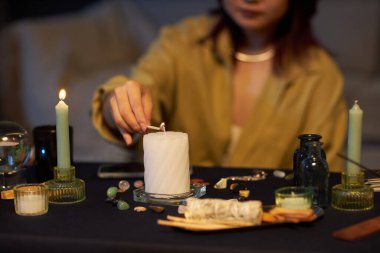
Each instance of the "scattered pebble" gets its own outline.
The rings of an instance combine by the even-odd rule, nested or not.
[[[136,206],[135,208],[134,206],[134,211],[137,212],[146,212],[147,210],[147,208],[143,206]]]
[[[295,174],[291,173],[285,176],[285,180],[293,180],[294,176],[294,175]]]
[[[248,198],[250,194],[250,190],[240,190],[239,192],[239,196],[244,198]]]
[[[227,187],[227,178],[221,178],[214,186],[215,189],[226,189]]]
[[[136,180],[136,182],[135,180],[133,184],[135,188],[141,188],[144,184],[145,183],[141,180]]]
[[[109,187],[107,190],[107,197],[108,197],[112,198],[116,196],[118,192],[118,188],[116,187]]]
[[[273,170],[273,175],[276,177],[280,178],[284,178],[286,175],[287,174],[283,171],[279,170],[275,170],[274,172]]]
[[[235,189],[238,185],[238,183],[234,183],[230,184],[230,185],[229,189],[233,191],[234,189],[235,191]]]
[[[203,185],[208,186],[210,183],[203,180],[204,179],[198,178],[192,178],[191,180],[190,178],[190,183],[193,185]]]
[[[118,185],[119,189],[119,192],[123,192],[127,191],[130,187],[130,186],[129,182],[125,180],[121,180],[121,182],[120,180]]]
[[[152,206],[148,206],[148,210],[149,209],[157,213],[161,213],[164,212],[165,208],[161,206],[156,206],[150,205]]]
[[[128,210],[130,207],[128,203],[122,200],[119,200],[117,204],[117,208],[120,210]]]
[[[190,179],[190,182],[193,183],[200,183],[204,182],[204,180],[199,178],[194,178]]]

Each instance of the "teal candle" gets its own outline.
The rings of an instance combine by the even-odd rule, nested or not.
[[[362,124],[363,112],[359,106],[358,102],[356,99],[353,106],[349,111],[349,115],[348,138],[348,145],[347,156],[352,160],[360,164],[361,157],[361,153],[362,131]],[[359,166],[351,162],[347,162],[347,174],[359,174],[360,170]]]
[[[70,157],[69,134],[68,111],[68,107],[63,100],[65,99],[66,93],[64,89],[60,89],[59,96],[60,101],[58,103],[55,108],[56,112],[56,125],[57,147],[57,167],[63,169],[71,167],[70,161]]]

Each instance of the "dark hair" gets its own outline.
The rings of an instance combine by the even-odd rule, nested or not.
[[[285,69],[287,59],[291,58],[301,63],[308,58],[308,53],[310,48],[319,45],[312,32],[311,25],[311,19],[316,12],[318,0],[289,0],[289,3],[287,12],[280,22],[274,35],[275,50],[276,52],[274,58],[274,70],[279,73]],[[211,39],[215,52],[218,56],[216,49],[216,41],[219,34],[224,28],[228,28],[232,36],[234,51],[239,46],[242,41],[243,35],[241,28],[236,24],[226,12],[223,7],[221,0],[219,0],[219,8],[213,11],[212,14],[220,16],[219,17],[218,21],[204,40]]]

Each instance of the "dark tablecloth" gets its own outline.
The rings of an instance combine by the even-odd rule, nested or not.
[[[286,224],[229,231],[209,232],[192,232],[157,225],[157,219],[164,219],[168,214],[177,215],[177,207],[167,206],[164,213],[155,213],[150,211],[143,213],[137,213],[133,211],[133,207],[146,204],[134,202],[131,189],[120,196],[130,204],[131,210],[121,211],[105,201],[107,187],[117,186],[119,179],[100,179],[96,177],[97,164],[76,164],[77,177],[86,181],[86,201],[77,204],[65,205],[49,205],[49,211],[46,215],[31,217],[18,216],[14,211],[13,200],[0,200],[0,252],[143,252],[294,252],[380,252],[380,234],[376,234],[355,242],[350,242],[339,240],[330,235],[333,231],[364,220],[380,215],[380,204],[379,194],[375,193],[375,208],[369,211],[361,212],[345,212],[336,210],[330,207],[326,209],[323,217],[312,223],[292,225]],[[216,190],[211,186],[222,177],[234,175],[244,175],[250,172],[249,170],[219,168],[196,168],[192,177],[201,178],[211,183],[207,188],[207,198],[234,198],[236,194],[228,190]],[[291,181],[274,177],[269,170],[267,180],[252,182],[247,184],[251,192],[250,198],[262,200],[264,205],[274,205],[274,189],[291,184]],[[329,184],[334,185],[340,182],[339,174],[331,174]]]

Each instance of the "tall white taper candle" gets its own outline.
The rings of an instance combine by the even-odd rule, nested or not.
[[[60,101],[58,103],[55,108],[56,112],[56,125],[57,147],[57,167],[63,169],[71,167],[70,158],[70,147],[69,134],[68,111],[68,107],[63,100],[65,99],[66,95],[66,91],[62,88],[59,93],[59,97]]]
[[[361,154],[362,132],[362,124],[363,112],[359,106],[358,102],[359,101],[355,100],[355,104],[353,106],[349,111],[349,115],[348,138],[348,147],[347,156],[352,160],[358,163],[362,162],[361,161]],[[359,166],[350,162],[347,162],[347,174],[359,174],[360,170]]]

